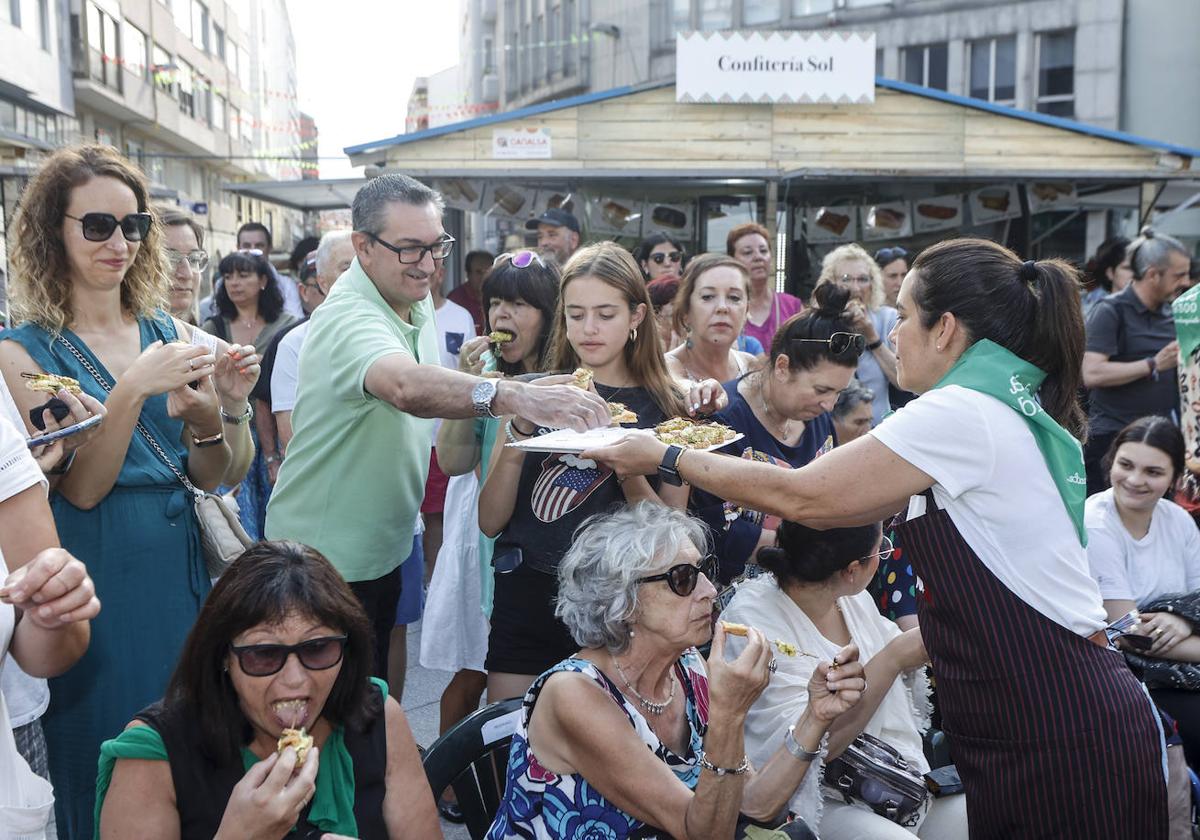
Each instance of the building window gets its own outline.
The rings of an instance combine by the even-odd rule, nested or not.
[[[242,117],[240,109],[235,106],[230,105],[228,108],[228,128],[230,137],[236,139],[240,137]]]
[[[1074,118],[1074,30],[1038,34],[1036,40],[1037,69],[1035,98],[1037,112],[1068,118]]]
[[[578,41],[576,36],[577,24],[575,13],[575,0],[563,0],[563,20],[561,34],[561,39],[564,43],[563,73],[567,76],[576,74],[578,56],[577,47]]]
[[[546,59],[547,53],[544,35],[544,16],[539,14],[534,21],[533,38],[534,64],[533,75],[535,84],[546,77]]]
[[[192,0],[191,9],[191,40],[196,47],[207,53],[210,51],[209,24],[209,10],[203,3]]]
[[[38,0],[38,15],[40,46],[44,51],[49,51],[51,43],[51,34],[49,0]]]
[[[195,96],[194,79],[192,67],[185,61],[179,58],[177,75],[178,79],[179,103],[181,112],[190,116],[195,116]]]
[[[186,35],[190,38],[191,32],[190,0],[171,0],[171,6],[174,20],[177,27]]]
[[[556,73],[561,73],[563,57],[563,40],[561,17],[561,7],[553,4],[548,10],[548,19],[546,31],[549,53],[547,72],[548,79]]]
[[[239,46],[237,49],[237,76],[241,83],[244,90],[249,91],[251,88],[250,80],[251,76],[251,65],[248,51],[243,47]]]
[[[117,20],[89,1],[87,5],[87,31],[90,56],[89,65],[89,74],[93,80],[119,91],[121,90],[120,66],[121,56],[119,37],[119,26]]]
[[[175,67],[171,55],[161,46],[156,43],[153,45],[151,75],[155,87],[174,97],[176,93],[175,88]]]
[[[126,24],[125,33],[125,56],[124,65],[127,72],[140,79],[145,79],[147,75],[148,53],[148,40],[146,35],[136,28]]]
[[[732,4],[725,0],[699,0],[699,29],[706,31],[732,29]]]
[[[981,39],[969,43],[969,93],[971,97],[1009,106],[1015,105],[1016,91],[1016,36],[999,38]]]
[[[506,91],[511,96],[517,92],[519,79],[517,53],[518,46],[516,33],[510,31],[508,35],[505,49],[506,63]]]
[[[533,69],[533,61],[534,41],[532,37],[532,23],[526,23],[523,28],[524,35],[521,52],[521,87],[523,91],[527,91],[531,85]]]
[[[210,118],[211,84],[209,80],[197,72],[194,76],[194,88],[195,118],[204,125],[208,125]]]
[[[878,77],[883,77],[884,73],[884,50],[881,48],[877,48],[875,52],[875,75]]]
[[[22,23],[21,18],[21,0],[9,0],[10,23],[15,27],[20,28]]]
[[[221,27],[214,24],[213,31],[214,50],[217,57],[223,64],[226,60],[226,43],[225,32]]]
[[[671,5],[671,31],[666,40],[674,41],[673,35],[677,32],[691,30],[691,0],[672,0]]]
[[[494,57],[494,41],[493,37],[489,35],[482,38],[482,52],[481,61],[483,74],[491,74],[495,72]]]
[[[772,23],[779,21],[781,15],[780,0],[743,0],[743,25],[754,25]]]
[[[825,13],[833,10],[834,6],[834,0],[792,0],[792,16],[803,16],[812,14]]]
[[[212,105],[212,127],[219,131],[225,131],[227,122],[227,101],[225,97],[219,94],[214,94]]]
[[[948,66],[948,47],[946,43],[909,47],[902,50],[902,63],[904,74],[904,81],[914,84],[941,90],[947,90]]]

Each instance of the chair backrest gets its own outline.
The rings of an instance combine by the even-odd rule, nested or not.
[[[504,793],[509,749],[521,712],[521,698],[512,698],[480,709],[461,721],[436,740],[423,755],[423,767],[435,796],[440,796],[445,787],[452,787],[472,839],[479,840],[484,837],[494,818]]]

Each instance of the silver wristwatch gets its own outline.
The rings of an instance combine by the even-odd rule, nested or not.
[[[232,425],[239,426],[246,424],[253,418],[253,404],[247,399],[247,408],[243,414],[239,416],[233,416],[227,413],[222,406],[220,413],[224,422]]]
[[[803,748],[795,738],[795,725],[793,724],[786,732],[784,740],[785,747],[790,754],[799,760],[811,762],[824,758],[828,751],[828,733],[822,738],[816,751],[810,751]]]
[[[492,411],[492,406],[498,391],[498,379],[486,378],[480,380],[474,387],[471,393],[471,397],[475,416],[498,418]]]

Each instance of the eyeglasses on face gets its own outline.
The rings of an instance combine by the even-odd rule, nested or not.
[[[106,242],[119,226],[125,239],[131,242],[140,242],[147,236],[153,220],[149,213],[135,213],[129,214],[120,219],[109,213],[86,213],[81,218],[64,213],[64,217],[81,222],[83,236],[87,241]]]
[[[880,249],[876,253],[875,258],[878,264],[882,266],[890,263],[898,259],[905,259],[909,256],[907,250],[901,247],[897,246]]]
[[[326,297],[326,293],[315,280],[310,279],[310,280],[301,281],[300,286],[307,289],[314,290],[322,297]]]
[[[452,251],[456,240],[448,235],[429,245],[405,246],[396,246],[389,243],[372,233],[364,231],[365,235],[380,245],[398,255],[400,264],[416,264],[422,262],[426,253],[429,253],[433,260],[442,260],[448,257]]]
[[[672,566],[666,572],[637,579],[638,584],[662,581],[666,581],[671,591],[677,595],[685,597],[691,595],[695,589],[701,574],[712,580],[715,573],[716,561],[714,555],[706,555],[695,565],[687,563]]]
[[[335,666],[342,660],[348,637],[344,634],[308,640],[295,645],[262,644],[241,646],[231,645],[230,649],[237,658],[241,669],[247,676],[258,677],[270,676],[280,671],[291,654],[295,654],[303,667],[309,670],[326,670]]]
[[[521,251],[505,253],[498,255],[493,262],[493,267],[507,261],[514,267],[522,269],[526,268],[536,262],[540,267],[545,268],[546,266],[541,256],[536,251],[530,250],[521,250]]]
[[[204,271],[209,265],[209,254],[203,250],[195,250],[185,253],[171,249],[166,249],[166,256],[170,267],[172,271],[176,270],[180,264],[186,261],[194,271]]]
[[[867,274],[857,275],[843,274],[839,276],[839,280],[843,285],[866,286],[870,285],[872,280],[871,275]]]
[[[881,562],[888,560],[893,554],[895,549],[891,539],[885,535],[881,538],[880,549],[878,552],[860,558],[860,562],[868,562],[874,559],[878,559]]]
[[[834,332],[828,339],[800,338],[793,340],[802,343],[821,343],[827,345],[831,354],[838,355],[845,353],[852,348],[859,353],[864,352],[866,345],[866,340],[862,334],[845,332]]]
[[[682,252],[678,251],[673,251],[665,253],[661,252],[651,254],[649,258],[656,264],[660,265],[664,264],[668,260],[672,263],[676,264],[680,262],[682,258]]]

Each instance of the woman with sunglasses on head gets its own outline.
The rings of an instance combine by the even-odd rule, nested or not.
[[[803,818],[825,840],[904,840],[913,836],[959,840],[967,837],[965,800],[960,796],[925,801],[911,830],[875,813],[863,803],[847,804],[839,791],[824,795],[820,784],[825,762],[838,756],[863,732],[894,747],[913,771],[923,774],[930,769],[923,752],[922,734],[929,724],[929,684],[923,668],[928,659],[917,628],[903,632],[880,614],[866,589],[881,562],[889,558],[893,548],[878,524],[818,530],[785,520],[778,530],[778,545],[758,550],[758,564],[770,573],[739,585],[721,620],[754,625],[769,639],[780,638],[798,646],[804,653],[793,657],[778,657],[778,671],[748,712],[745,726],[747,754],[756,765],[768,760],[807,708],[813,669],[850,643],[857,647],[867,686],[856,706],[833,722],[819,758],[789,799],[788,811]],[[735,637],[729,647],[738,652],[743,642]]]
[[[755,356],[735,348],[746,322],[749,293],[749,275],[744,266],[732,257],[709,253],[694,258],[684,272],[673,306],[674,332],[685,337],[685,342],[666,354],[667,367],[674,377],[691,381],[710,379],[725,383],[745,374],[754,364]]]
[[[61,374],[77,380],[82,391],[106,405],[105,422],[71,461],[63,461],[51,503],[64,548],[87,561],[100,599],[109,607],[94,621],[91,647],[74,669],[51,682],[51,704],[44,720],[62,835],[91,836],[98,744],[136,708],[160,695],[176,656],[210,586],[189,487],[212,490],[223,480],[232,462],[231,443],[243,435],[249,414],[246,397],[258,374],[257,356],[241,356],[233,346],[215,355],[209,347],[192,343],[193,329],[165,312],[168,284],[161,229],[149,211],[149,192],[144,176],[110,147],[84,146],[60,150],[47,159],[26,188],[12,234],[12,270],[9,291],[18,327],[4,332],[0,347],[2,373],[23,414],[45,401],[45,395],[26,389],[23,373]]]
[[[265,355],[274,338],[294,323],[295,318],[284,311],[283,294],[274,278],[267,258],[257,251],[243,250],[229,253],[219,263],[217,271],[223,281],[215,292],[214,301],[218,314],[204,323],[203,330],[224,340],[253,346],[260,357]],[[252,431],[256,452],[237,494],[239,517],[248,534],[255,539],[262,538],[266,507],[282,458],[275,419],[267,402],[256,398]]]
[[[902,280],[908,271],[908,251],[901,247],[895,246],[880,249],[876,251],[874,259],[881,273],[884,296],[884,303],[888,306],[895,308]]]
[[[687,261],[686,252],[679,240],[666,232],[658,231],[647,236],[634,248],[632,252],[642,271],[647,283],[663,278],[680,277]]]
[[[433,802],[406,717],[383,680],[371,677],[372,638],[368,620],[354,594],[331,564],[314,549],[291,542],[263,542],[243,552],[218,581],[192,629],[162,700],[144,708],[121,733],[103,745],[96,791],[99,838],[157,837],[204,838],[358,837],[385,840],[423,840],[442,837]]]
[[[443,733],[477,708],[486,684],[485,662],[493,593],[492,540],[480,534],[478,522],[479,487],[487,474],[486,454],[492,451],[498,435],[503,437],[501,420],[486,417],[469,420],[443,420],[436,441],[439,462],[451,477],[446,496],[447,516],[443,546],[438,556],[423,613],[420,662],[423,667],[455,673],[440,700],[439,733]],[[481,286],[485,336],[465,342],[459,355],[459,370],[474,375],[495,371],[507,377],[540,373],[557,305],[560,275],[556,262],[546,262],[533,250],[497,256]],[[439,811],[450,821],[463,822],[462,812],[448,798],[439,802]],[[497,344],[488,338],[493,331],[507,332],[513,339]]]
[[[786,321],[776,333],[766,366],[725,383],[729,404],[713,418],[745,436],[722,449],[723,453],[788,468],[799,468],[832,449],[836,443],[831,412],[840,392],[851,382],[863,341],[844,310],[850,295],[838,286],[820,287],[814,297],[814,306]],[[721,495],[697,490],[692,493],[690,508],[713,529],[719,581],[725,585],[740,575],[759,547],[773,545],[778,519],[724,500]]]
[[[853,708],[865,686],[855,646],[848,645],[815,666],[809,685],[809,710],[797,719],[796,739],[812,751],[782,745],[751,768],[743,741],[744,715],[779,667],[773,649],[755,622],[746,632],[745,649],[735,658],[724,655],[729,637],[723,628],[713,631],[712,612],[716,592],[710,579],[711,559],[704,557],[705,528],[681,512],[643,501],[587,519],[561,562],[555,612],[570,630],[576,649],[537,677],[525,695],[510,753],[505,794],[487,839],[573,840],[586,835],[625,840],[636,837],[726,840],[745,837],[743,816],[765,822],[777,817],[806,772],[829,725]],[[803,823],[794,823],[772,837],[813,838]],[[695,648],[713,641],[707,665]]]
[[[494,547],[495,591],[487,663],[490,701],[521,695],[536,675],[575,650],[568,630],[553,614],[557,567],[577,526],[590,515],[618,503],[646,499],[681,508],[687,504],[687,488],[637,476],[621,483],[611,470],[568,455],[525,452],[504,444],[536,437],[540,430],[527,419],[513,416],[497,440],[479,501],[479,526],[485,535],[498,538]],[[598,243],[575,252],[563,272],[546,367],[568,375],[538,380],[549,385],[570,381],[569,373],[581,367],[593,372],[592,388],[609,403],[620,403],[638,416],[630,427],[651,428],[669,418],[688,414],[688,402],[664,365],[646,286],[630,253],[612,243]]]
[[[864,436],[793,472],[697,451],[673,452],[655,440],[634,439],[583,453],[629,476],[650,473],[667,457],[685,481],[735,502],[819,528],[867,524],[906,508],[898,533],[925,593],[918,600],[920,629],[936,675],[943,727],[966,791],[971,840],[1036,836],[1076,840],[1166,835],[1167,819],[1161,732],[1153,705],[1121,658],[1106,646],[1106,617],[1099,589],[1088,573],[1084,514],[1085,480],[1080,444],[1085,421],[1077,401],[1084,345],[1076,270],[1062,260],[1026,261],[991,241],[959,238],[924,249],[902,284],[896,337],[900,386],[921,395]]]
[[[856,375],[875,395],[873,403],[873,422],[877,425],[890,410],[889,387],[896,385],[896,355],[889,337],[897,321],[897,310],[885,304],[882,274],[879,267],[864,249],[855,243],[836,247],[824,257],[816,287],[830,283],[840,285],[850,293],[848,314],[857,332],[864,336],[867,344],[859,359]]]

